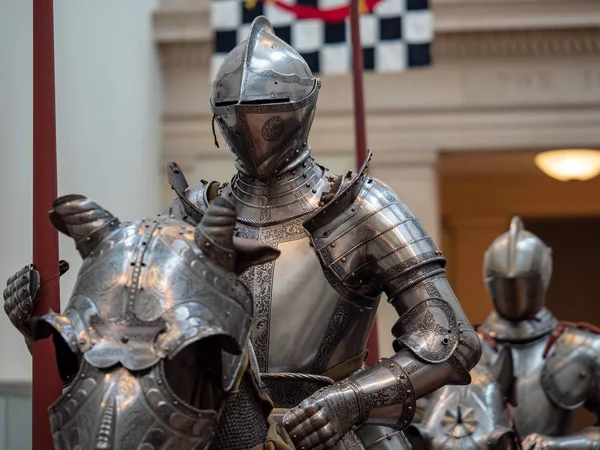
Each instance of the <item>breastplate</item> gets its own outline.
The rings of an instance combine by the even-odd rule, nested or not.
[[[364,349],[376,310],[372,305],[361,305],[343,298],[334,287],[335,283],[323,269],[318,257],[310,244],[310,239],[302,224],[306,217],[301,217],[285,223],[266,227],[253,227],[239,223],[238,236],[258,240],[275,247],[281,251],[281,255],[276,261],[248,269],[241,277],[254,296],[254,319],[252,338],[261,372],[295,372],[319,374],[334,366],[357,355]]]
[[[541,383],[541,376],[546,360],[542,357],[550,336],[547,336],[526,344],[510,344],[514,360],[518,406],[514,410],[515,421],[519,433],[523,436],[533,433],[539,433],[553,436],[564,435],[570,429],[572,417],[571,411],[564,410],[553,403],[548,397]],[[496,354],[488,345],[484,344],[485,356],[493,360]]]

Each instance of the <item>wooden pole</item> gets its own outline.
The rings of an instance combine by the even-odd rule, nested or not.
[[[366,131],[364,101],[363,64],[363,60],[362,47],[360,39],[360,0],[351,0],[350,11],[350,20],[352,51],[353,75],[354,105],[355,138],[356,162],[357,167],[361,166],[366,157]],[[377,331],[377,323],[375,319],[371,332],[367,342],[367,348],[370,352],[367,361],[368,366],[376,363],[379,358],[379,353]]]
[[[40,316],[46,314],[51,307],[57,313],[60,309],[59,280],[58,233],[52,226],[48,218],[48,213],[57,194],[56,130],[55,119],[54,42],[53,19],[53,0],[33,0],[33,262],[36,269],[41,273],[42,285],[33,315]],[[54,346],[51,339],[44,339],[34,343],[33,347],[32,438],[33,450],[53,450],[53,446],[48,417],[48,407],[61,395],[62,385],[56,365]]]

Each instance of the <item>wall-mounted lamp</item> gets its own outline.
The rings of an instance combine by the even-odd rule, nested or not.
[[[567,149],[542,152],[535,157],[535,163],[539,169],[551,177],[563,181],[577,180],[582,181],[591,179],[600,174],[600,151],[596,150],[580,149]]]

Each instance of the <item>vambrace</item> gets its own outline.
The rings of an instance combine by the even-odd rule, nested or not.
[[[395,295],[388,295],[391,303],[399,313],[400,317],[391,331],[395,337],[394,348],[397,352],[413,355],[416,361],[426,364],[435,364],[431,370],[439,371],[439,378],[432,374],[427,377],[434,388],[428,389],[424,388],[430,392],[419,392],[419,398],[447,384],[467,385],[470,381],[469,371],[478,363],[481,356],[481,346],[479,338],[466,317],[447,280],[442,273],[421,281],[408,290],[400,291],[396,289],[395,279],[386,286],[386,292],[394,292]],[[420,372],[419,379],[424,376]]]
[[[342,386],[347,385],[353,389],[357,397],[358,423],[366,423],[393,427],[399,429],[405,428],[413,420],[416,410],[416,401],[426,396],[447,384],[468,384],[470,380],[469,371],[466,367],[457,356],[452,355],[442,364],[430,363],[417,358],[411,350],[404,348],[390,358],[383,358],[376,364],[355,374],[337,385]],[[480,344],[476,333],[464,333],[473,338],[475,348]],[[461,341],[456,348],[457,352],[464,346]]]

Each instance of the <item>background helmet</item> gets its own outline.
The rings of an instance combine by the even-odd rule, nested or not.
[[[261,15],[253,21],[248,38],[241,43],[228,54],[218,70],[211,92],[211,108],[227,146],[236,159],[236,166],[241,172],[254,177],[265,179],[282,172],[296,161],[306,158],[308,152],[307,139],[314,115],[320,82],[313,75],[306,61],[291,47],[275,35],[271,23]]]
[[[546,292],[550,281],[552,270],[552,251],[540,238],[524,229],[521,219],[516,216],[512,218],[509,231],[496,238],[486,252],[484,258],[483,276],[486,287],[493,301],[495,309],[499,315],[508,320],[515,322],[532,318],[544,305]]]

